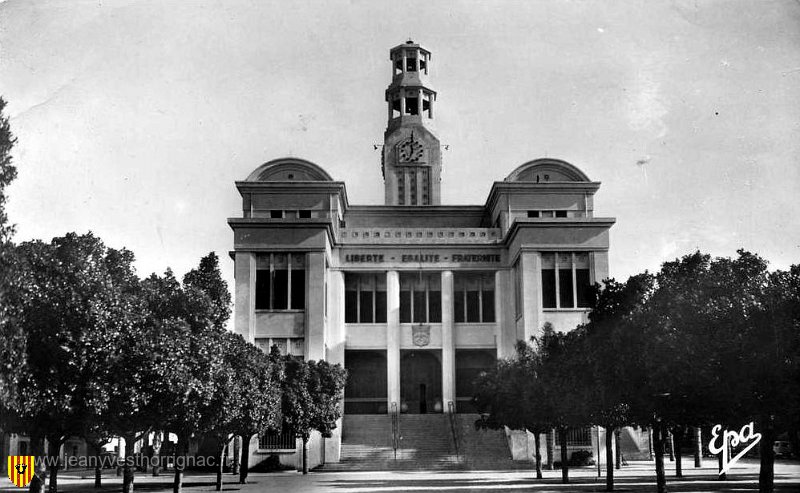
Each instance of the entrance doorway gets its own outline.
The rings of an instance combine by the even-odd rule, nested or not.
[[[387,410],[387,367],[385,351],[345,350],[345,367],[348,373],[345,389],[344,408],[345,414],[385,414]]]
[[[467,349],[463,350],[456,350],[455,361],[456,370],[455,375],[456,380],[455,385],[457,406],[457,412],[462,413],[476,413],[477,410],[472,402],[472,397],[474,394],[474,383],[477,378],[482,372],[491,370],[496,364],[496,353],[494,349]]]
[[[405,409],[407,413],[422,414],[442,411],[441,391],[442,383],[440,350],[411,350],[409,351],[401,351],[401,409]]]

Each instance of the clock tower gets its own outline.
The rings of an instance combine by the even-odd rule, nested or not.
[[[428,82],[431,53],[419,45],[410,40],[389,50],[393,73],[392,81],[385,93],[388,110],[388,122],[384,137],[384,145],[382,157],[382,168],[385,185],[385,205],[418,206],[437,205],[441,203],[440,192],[441,170],[441,151],[439,139],[433,132],[434,103],[437,95]]]

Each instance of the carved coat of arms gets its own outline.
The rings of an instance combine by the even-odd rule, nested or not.
[[[412,341],[415,346],[423,347],[429,345],[430,341],[430,326],[426,325],[417,325],[412,327]]]

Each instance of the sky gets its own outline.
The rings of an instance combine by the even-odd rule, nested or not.
[[[716,256],[731,256],[741,247],[760,254],[778,269],[800,261],[800,225],[797,194],[800,177],[800,4],[796,1],[428,1],[60,1],[0,0],[0,94],[9,102],[6,111],[18,141],[13,154],[19,177],[9,188],[8,214],[17,227],[16,241],[93,231],[110,246],[132,249],[140,276],[171,268],[181,276],[211,250],[218,253],[225,278],[232,284],[232,233],[225,219],[241,215],[241,198],[233,185],[265,161],[287,156],[309,159],[346,184],[351,204],[379,204],[384,201],[379,150],[386,124],[384,92],[391,79],[390,48],[411,38],[433,52],[429,78],[438,95],[435,117],[438,135],[449,148],[443,155],[442,204],[484,204],[493,181],[500,181],[522,163],[541,157],[561,158],[577,166],[602,185],[595,198],[595,216],[617,218],[611,231],[610,274],[619,280],[698,249]]]

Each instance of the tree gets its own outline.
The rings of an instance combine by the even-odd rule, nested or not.
[[[106,248],[102,241],[91,234],[81,235],[71,234],[55,239],[49,244],[39,241],[23,243],[18,249],[25,280],[13,297],[19,314],[18,323],[26,335],[25,365],[20,378],[20,403],[16,416],[16,430],[31,435],[35,455],[42,456],[43,438],[48,441],[51,466],[50,492],[57,492],[58,449],[69,436],[80,436],[82,432],[93,425],[108,403],[106,367],[102,352],[97,350],[98,334],[119,330],[136,318],[137,311],[127,298],[132,270],[133,255],[127,251]],[[37,492],[43,485],[45,469],[39,466],[31,488]]]
[[[737,378],[744,378],[748,385],[742,404],[748,414],[756,418],[762,438],[760,444],[760,457],[759,492],[768,493],[774,491],[774,454],[772,445],[781,431],[797,432],[800,427],[800,266],[794,265],[785,271],[776,271],[768,276],[761,309],[747,318],[747,323],[738,327],[743,346],[748,349],[741,355],[748,372],[740,372]],[[758,265],[758,260],[741,251],[740,256],[733,264],[745,263],[751,267],[736,269],[750,273],[746,277],[760,277],[761,270]]]
[[[221,365],[215,370],[213,378],[214,388],[213,396],[201,410],[203,432],[215,438],[218,445],[216,489],[220,492],[222,484],[225,448],[236,433],[245,434],[248,442],[252,435],[268,428],[278,428],[280,424],[280,398],[278,382],[272,378],[280,374],[271,368],[270,358],[260,350],[247,342],[240,335],[220,330],[217,339],[219,352],[222,356]],[[245,468],[249,464],[245,458]],[[245,451],[249,455],[249,446]]]
[[[212,378],[213,388],[212,396],[200,410],[201,420],[201,430],[215,439],[217,444],[216,457],[216,490],[221,492],[222,488],[225,449],[236,429],[244,403],[246,389],[239,378],[237,360],[241,352],[246,350],[247,343],[238,335],[222,331],[215,334],[215,338],[221,358],[220,365],[214,369]]]
[[[12,162],[11,151],[16,141],[11,131],[8,117],[3,114],[7,102],[0,96],[0,440],[7,424],[8,413],[15,409],[17,404],[18,379],[24,363],[24,333],[17,322],[16,304],[10,299],[10,295],[16,291],[21,282],[20,274],[14,246],[11,240],[14,230],[8,219],[5,206],[7,201],[6,188],[16,177],[17,171]]]
[[[194,302],[190,307],[188,315],[194,315],[196,324],[204,325],[207,321],[214,327],[220,330],[224,330],[231,313],[231,296],[227,284],[223,279],[219,270],[219,260],[215,252],[211,252],[201,259],[198,267],[188,272],[183,279],[184,288],[188,291],[196,290],[205,296],[190,296],[189,301]]]
[[[241,461],[239,472],[239,484],[246,484],[249,466],[250,442],[253,436],[267,431],[280,429],[281,423],[281,383],[284,379],[284,362],[275,346],[268,356],[251,344],[245,344],[240,351],[236,369],[239,376],[239,383],[243,390],[242,394],[241,409],[234,426],[236,435],[242,438]]]
[[[606,491],[614,491],[614,472],[613,439],[621,427],[631,423],[630,406],[631,396],[640,390],[641,383],[637,377],[639,366],[639,355],[630,349],[641,346],[634,326],[654,288],[654,279],[648,273],[630,277],[624,284],[608,278],[602,286],[597,288],[592,310],[589,315],[590,321],[585,328],[583,350],[588,357],[587,373],[592,380],[588,388],[591,420],[594,424],[604,427],[606,431]]]
[[[169,268],[162,276],[152,275],[142,281],[142,287],[148,329],[155,337],[156,346],[152,350],[162,364],[155,367],[158,374],[155,394],[149,405],[148,417],[152,414],[158,416],[158,429],[173,433],[177,436],[174,485],[172,490],[177,493],[181,491],[190,438],[204,430],[203,412],[209,408],[215,391],[214,376],[223,364],[219,341],[223,330],[215,327],[213,304],[206,293],[200,288],[181,286]]]
[[[282,405],[283,425],[294,432],[296,436],[302,440],[302,474],[308,473],[307,454],[307,446],[312,431],[317,431],[324,437],[329,437],[342,413],[340,402],[342,398],[347,374],[340,364],[332,365],[325,361],[303,361],[289,355],[285,356],[285,377],[282,387]]]
[[[500,360],[493,369],[480,375],[476,381],[473,401],[480,413],[488,415],[476,423],[476,427],[497,429],[505,426],[511,429],[528,431],[534,435],[536,478],[542,479],[540,434],[549,432],[554,427],[546,420],[551,413],[545,406],[545,402],[541,397],[543,390],[539,374],[541,370],[541,359],[535,349],[523,341],[519,341],[516,346],[516,357],[512,359]]]
[[[591,422],[587,408],[589,395],[586,376],[588,365],[586,351],[582,350],[581,340],[585,335],[582,326],[568,333],[555,332],[549,323],[545,323],[541,337],[536,340],[542,360],[540,375],[541,387],[539,397],[543,402],[542,407],[547,412],[545,421],[552,424],[557,430],[561,452],[562,483],[569,483],[569,459],[567,453],[567,432],[570,427],[583,426]]]
[[[765,262],[756,256],[740,250],[738,258],[713,258],[698,252],[664,264],[656,277],[656,288],[631,330],[640,333],[639,354],[646,356],[640,360],[643,378],[638,394],[632,396],[632,414],[642,422],[652,418],[655,443],[658,490],[665,491],[666,483],[663,467],[663,440],[670,428],[678,433],[686,427],[714,424],[741,426],[741,420],[748,421],[754,417],[754,408],[748,408],[748,399],[742,398],[753,394],[752,385],[765,385],[762,389],[773,390],[765,381],[755,384],[759,365],[754,363],[767,335],[756,323],[765,309],[764,298],[768,279]],[[676,469],[680,472],[680,452],[676,456]]]

